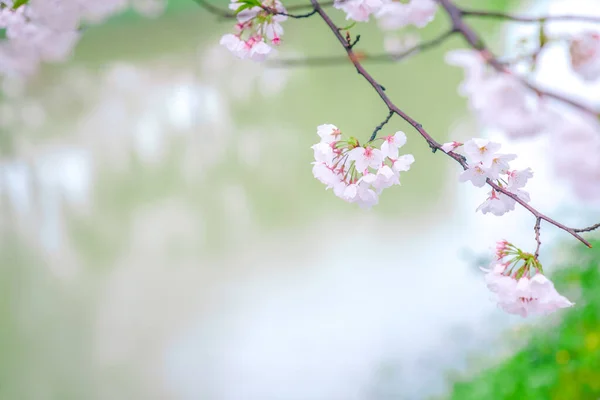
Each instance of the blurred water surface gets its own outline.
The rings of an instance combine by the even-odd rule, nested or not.
[[[475,266],[502,235],[531,242],[532,219],[519,210],[502,221],[473,213],[485,194],[456,184],[458,168],[431,152],[412,130],[395,118],[384,130],[385,135],[404,128],[410,139],[404,151],[415,155],[414,168],[403,176],[402,186],[384,193],[380,205],[368,212],[338,200],[311,176],[310,165],[316,125],[334,122],[347,134],[365,139],[387,114],[377,97],[348,64],[325,68],[266,68],[235,60],[215,44],[230,27],[195,8],[183,8],[156,20],[121,20],[89,31],[68,67],[48,68],[30,86],[10,81],[0,109],[2,156],[0,163],[1,220],[0,287],[0,399],[86,399],[329,400],[421,398],[444,392],[447,370],[464,368],[471,350],[486,349],[513,320],[500,314],[491,302]],[[464,102],[455,95],[461,72],[443,65],[443,52],[458,41],[404,63],[368,66],[395,101],[443,142],[449,135],[458,140],[477,135],[475,123],[464,116]],[[342,53],[320,20],[290,21],[280,58]],[[381,49],[381,34],[369,27],[361,29],[363,45]],[[423,35],[439,30],[445,22],[440,18]],[[533,156],[526,166],[536,167]]]

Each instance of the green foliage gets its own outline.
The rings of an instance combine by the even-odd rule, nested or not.
[[[600,243],[595,241],[593,250],[588,250],[582,246],[575,251],[568,268],[562,269],[552,276],[560,290],[576,301],[576,306],[563,312],[564,318],[558,327],[543,326],[536,329],[529,342],[524,348],[502,364],[481,373],[469,382],[455,382],[451,396],[452,399],[463,400],[477,399],[578,400],[596,400],[600,397]],[[579,297],[574,297],[575,293],[579,293]]]

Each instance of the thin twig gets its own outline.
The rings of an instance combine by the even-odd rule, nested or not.
[[[421,43],[412,47],[401,53],[391,53],[370,55],[359,52],[354,53],[359,60],[366,63],[381,63],[398,62],[416,54],[435,47],[444,42],[457,32],[451,29],[430,40]],[[339,65],[348,61],[348,56],[323,56],[319,57],[279,59],[266,62],[271,67],[320,66],[334,66]]]
[[[595,230],[599,228],[600,228],[600,223],[584,228],[578,229],[574,229],[575,232],[590,232]]]
[[[534,255],[537,260],[539,256],[540,245],[541,247],[540,235],[540,231],[541,217],[536,217],[536,222],[534,228],[535,235],[535,239],[537,244],[536,249]]]
[[[309,17],[317,13],[313,10],[305,14],[289,14],[290,11],[303,10],[308,9],[313,7],[308,4],[299,4],[286,7],[286,13],[274,11],[264,6],[263,9],[272,13],[273,14],[282,15],[297,19]],[[232,19],[236,18],[236,13],[221,8],[216,6],[205,0],[192,0],[211,13],[220,17],[227,19]],[[328,1],[323,3],[323,7],[331,6],[335,3],[332,1]]]
[[[369,84],[374,89],[390,111],[400,116],[416,130],[425,139],[432,150],[441,150],[441,145],[424,129],[421,124],[406,114],[393,103],[382,88],[382,87],[364,68],[356,55],[348,45],[345,39],[340,33],[337,27],[325,11],[320,6],[318,0],[311,0],[311,2],[318,13],[344,48],[349,58],[355,67],[358,74],[362,75]],[[587,246],[591,247],[590,243],[578,234],[576,230],[568,227],[541,213],[522,200],[516,195],[498,185],[489,179],[486,180],[487,184],[497,191],[506,195],[514,200],[530,212],[537,218],[544,220],[557,227],[569,233]],[[463,157],[453,152],[442,152],[453,159],[463,167],[463,169],[467,169],[468,165]]]
[[[378,132],[387,124],[394,114],[394,111],[390,110],[388,115],[384,121],[376,127],[371,136],[369,140],[369,142],[373,141],[376,137]]]
[[[478,10],[474,10],[462,9],[462,15],[465,17],[472,17],[496,19],[508,20],[516,22],[527,23],[540,23],[554,21],[572,21],[583,22],[600,23],[600,17],[576,15],[548,15],[536,17],[527,16],[523,16],[499,12],[494,12]]]
[[[539,95],[554,99],[569,105],[597,118],[599,114],[598,111],[576,101],[554,92],[539,88],[528,81],[524,78],[514,74],[501,63],[485,45],[483,41],[475,31],[463,21],[464,10],[459,9],[451,0],[435,0],[445,9],[451,20],[453,28],[459,32],[473,49],[480,51],[482,55],[490,66],[499,72],[508,74],[514,77],[527,87]]]

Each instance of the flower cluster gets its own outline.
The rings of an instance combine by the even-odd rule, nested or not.
[[[0,30],[5,30],[5,38],[0,40],[0,75],[13,76],[24,76],[34,74],[41,62],[61,62],[67,60],[80,37],[79,29],[82,23],[98,23],[119,12],[123,11],[131,5],[143,14],[156,14],[162,11],[166,2],[162,0],[33,0],[24,3],[11,0],[0,0]]]
[[[483,125],[500,130],[511,137],[518,137],[533,136],[540,133],[550,125],[551,127],[556,116],[552,110],[548,108],[544,102],[512,75],[505,73],[498,73],[487,68],[486,56],[479,51],[469,50],[456,50],[448,53],[446,59],[449,64],[462,67],[465,72],[465,78],[459,89],[460,93],[468,98],[470,107]]]
[[[509,313],[524,316],[539,314],[543,315],[551,313],[559,309],[575,305],[557,292],[552,282],[543,273],[542,265],[535,255],[524,252],[507,241],[501,241],[497,243],[495,260],[491,264],[489,269],[480,268],[486,272],[485,279],[487,286],[495,295],[499,307]]]
[[[590,81],[600,78],[600,35],[598,32],[586,31],[573,37],[570,41],[569,49],[571,66],[574,72],[580,76],[583,80]]]
[[[320,142],[312,146],[314,152],[313,175],[329,189],[333,189],[335,195],[350,203],[357,203],[364,208],[369,208],[378,203],[379,196],[384,189],[400,184],[400,172],[408,171],[415,158],[411,155],[399,155],[399,150],[406,142],[406,135],[400,131],[392,135],[376,139],[363,145],[355,138],[351,137],[347,140],[342,140],[342,133],[335,125],[325,124],[317,127],[317,134],[321,137]],[[379,149],[374,147],[374,142],[381,140],[381,145]]]
[[[254,61],[264,61],[273,50],[272,46],[278,46],[281,42],[281,37],[284,31],[280,23],[287,19],[286,10],[279,0],[264,0],[261,2],[258,0],[231,0],[229,8],[235,11],[237,16],[237,21],[234,34],[225,34],[219,42],[235,55],[242,59],[250,59]]]
[[[526,202],[530,201],[529,193],[522,189],[533,175],[533,171],[529,168],[522,170],[510,170],[509,162],[516,159],[516,155],[496,153],[502,146],[498,143],[492,142],[486,139],[474,138],[463,144],[469,167],[458,177],[461,182],[471,181],[474,186],[483,187],[488,179],[495,181],[497,185],[515,195],[520,199]],[[505,194],[492,189],[487,198],[477,209],[485,214],[489,212],[495,215],[500,216],[515,208],[516,201]],[[450,142],[443,145],[442,149],[447,152],[452,151],[462,145],[457,142]]]

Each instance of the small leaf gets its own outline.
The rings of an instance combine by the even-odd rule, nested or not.
[[[345,27],[341,28],[338,29],[341,31],[348,30],[354,27],[357,23],[355,20],[354,22],[353,22],[349,25]]]
[[[30,1],[28,0],[16,0],[13,4],[13,9],[15,10],[19,8],[21,6],[25,5]]]

